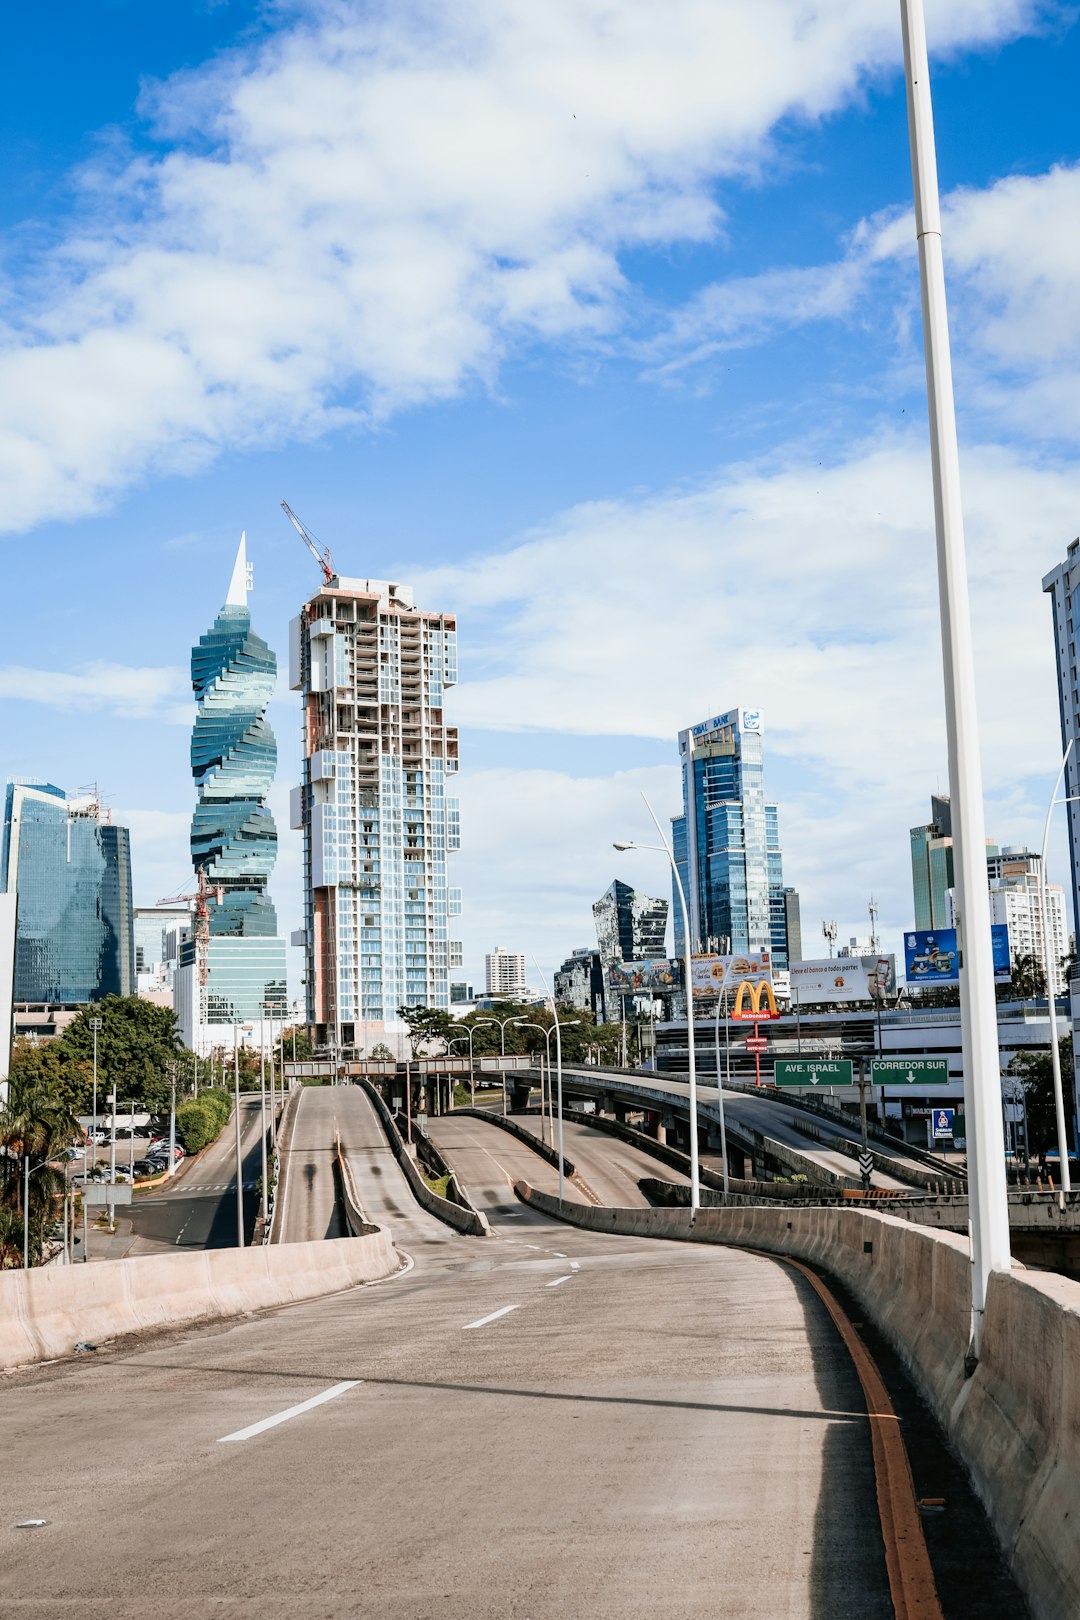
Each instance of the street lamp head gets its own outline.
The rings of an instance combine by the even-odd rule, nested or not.
[[[633,849],[637,846],[632,842],[622,842],[616,841],[612,844],[614,849],[621,852]]]

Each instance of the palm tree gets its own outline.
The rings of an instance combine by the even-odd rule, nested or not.
[[[35,1077],[20,1075],[16,1070],[11,1077],[6,1105],[0,1115],[0,1217],[0,1267],[12,1265],[10,1228],[13,1216],[20,1227],[18,1257],[20,1261],[25,1165],[28,1158],[42,1167],[30,1178],[29,1215],[31,1264],[40,1255],[46,1232],[52,1220],[57,1198],[63,1194],[64,1174],[52,1164],[80,1135],[79,1123],[68,1104],[51,1088]]]

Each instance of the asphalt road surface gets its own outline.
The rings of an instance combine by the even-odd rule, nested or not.
[[[231,1119],[219,1139],[197,1158],[185,1159],[169,1182],[136,1196],[130,1205],[119,1207],[115,1237],[92,1230],[90,1238],[91,1259],[120,1258],[126,1255],[156,1254],[168,1249],[233,1247],[237,1242],[235,1126]],[[241,1145],[244,1187],[245,1238],[250,1241],[258,1209],[257,1181],[262,1172],[260,1137],[261,1113],[259,1096],[241,1095]]]
[[[648,1203],[638,1184],[642,1178],[663,1179],[679,1185],[688,1185],[688,1178],[640,1149],[576,1120],[564,1119],[564,1154],[575,1166],[575,1180],[587,1193],[586,1201],[618,1208],[643,1207]],[[531,1115],[513,1115],[514,1121],[537,1136],[541,1135],[541,1118]]]

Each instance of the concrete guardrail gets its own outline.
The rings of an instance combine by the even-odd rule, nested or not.
[[[596,1208],[559,1200],[518,1182],[514,1191],[528,1205],[592,1231],[739,1246],[799,1258],[833,1274],[848,1288],[895,1347],[964,1462],[1036,1620],[1060,1620],[1080,1614],[1080,1513],[1075,1508],[1080,1470],[1080,1283],[1047,1273],[1018,1270],[990,1275],[980,1359],[969,1372],[971,1265],[967,1240],[955,1234],[929,1230],[894,1216],[860,1209],[749,1207],[698,1210]]]
[[[471,1207],[465,1208],[434,1193],[420,1174],[408,1152],[387,1105],[373,1084],[362,1077],[359,1082],[373,1103],[392,1151],[407,1180],[415,1198],[422,1208],[463,1234],[484,1237],[491,1235],[489,1223],[484,1216]]]
[[[240,1249],[233,1248],[108,1260],[84,1265],[0,1272],[0,1367],[9,1368],[71,1353],[78,1343],[97,1344],[129,1334],[230,1317],[332,1293],[393,1275],[402,1264],[386,1230],[369,1227],[366,1234],[355,1238]]]

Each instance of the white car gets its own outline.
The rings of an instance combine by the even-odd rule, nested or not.
[[[85,1158],[85,1147],[79,1143],[68,1148],[67,1155],[68,1160],[77,1160]]]

